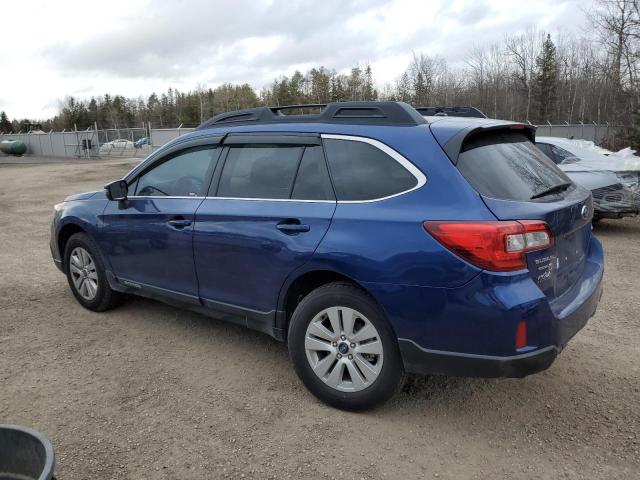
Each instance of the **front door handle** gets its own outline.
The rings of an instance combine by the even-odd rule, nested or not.
[[[300,233],[309,232],[310,230],[310,226],[305,224],[301,224],[299,220],[287,220],[289,221],[284,221],[277,224],[276,227],[277,229],[286,234],[291,235]]]
[[[191,220],[183,219],[172,219],[167,222],[169,225],[177,229],[182,229],[187,227],[191,225]]]

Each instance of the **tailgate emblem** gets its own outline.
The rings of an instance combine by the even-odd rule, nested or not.
[[[585,219],[587,218],[589,213],[589,209],[587,205],[583,205],[581,211],[581,215],[583,219]]]

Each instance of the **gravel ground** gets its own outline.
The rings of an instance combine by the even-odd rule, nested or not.
[[[72,193],[95,189],[125,173],[134,161],[99,161],[0,167],[0,422],[32,426],[50,436],[57,456],[58,479],[121,478],[189,479],[194,478],[544,478],[640,478],[640,446],[640,220],[605,221],[595,230],[606,250],[605,292],[598,313],[574,339],[548,371],[521,380],[487,380],[416,376],[393,400],[375,411],[358,414],[341,412],[322,405],[304,389],[291,368],[284,345],[258,333],[144,299],[132,299],[116,310],[99,315],[80,308],[51,260],[48,245],[52,205]]]

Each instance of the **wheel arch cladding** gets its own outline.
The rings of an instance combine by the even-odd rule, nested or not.
[[[58,246],[60,258],[64,260],[64,256],[66,245],[68,241],[71,236],[77,233],[83,233],[87,234],[87,231],[79,225],[75,223],[66,223],[60,230],[58,234]]]
[[[341,273],[331,270],[320,270],[307,271],[300,274],[283,289],[284,293],[281,297],[280,309],[285,314],[281,316],[282,324],[278,326],[283,329],[286,338],[287,333],[291,317],[297,306],[304,298],[314,290],[324,285],[332,283],[341,282],[348,283],[358,288],[368,295],[373,301],[379,307],[387,321],[393,333],[397,337],[395,330],[384,308],[371,292],[363,285],[354,279]]]

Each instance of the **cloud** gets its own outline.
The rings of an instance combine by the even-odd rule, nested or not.
[[[457,18],[459,23],[464,26],[469,26],[477,24],[490,15],[492,11],[491,5],[485,1],[472,2],[472,4],[464,7]]]
[[[151,77],[173,79],[219,65],[243,59],[254,62],[257,67],[272,66],[348,57],[347,53],[358,54],[366,48],[361,44],[362,36],[353,36],[344,24],[350,19],[382,2],[354,0],[326,0],[322,2],[276,2],[269,4],[246,0],[227,2],[200,1],[191,2],[187,8],[176,8],[175,2],[153,2],[141,14],[122,19],[120,24],[77,44],[56,44],[42,51],[44,57],[59,68],[73,73],[84,72],[97,72],[136,77]],[[278,40],[270,51],[252,56],[251,51],[263,43],[273,44],[274,39]],[[368,40],[373,40],[374,32],[370,33]]]
[[[451,67],[464,66],[464,60],[473,46],[502,41],[504,36],[522,31],[530,24],[554,33],[559,29],[577,31],[585,22],[580,0],[539,0],[535,2],[506,0],[154,0],[110,0],[108,8],[85,0],[65,0],[64,7],[49,0],[30,0],[30,15],[28,24],[5,23],[3,32],[7,38],[20,38],[20,49],[0,49],[0,64],[13,66],[2,79],[2,107],[12,116],[45,117],[56,113],[58,100],[70,95],[85,97],[108,93],[138,96],[166,90],[170,86],[183,90],[193,88],[197,83],[212,87],[225,82],[246,82],[258,89],[267,86],[277,77],[320,65],[342,72],[357,64],[371,63],[374,67],[374,78],[380,86],[394,81],[407,66],[413,52],[444,57]],[[25,12],[22,0],[3,0],[3,17],[18,18]]]

